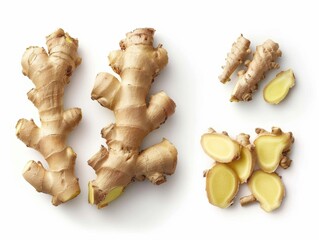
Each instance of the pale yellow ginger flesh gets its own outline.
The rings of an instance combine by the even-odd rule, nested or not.
[[[247,71],[243,71],[239,72],[239,79],[232,93],[230,101],[234,102],[243,101],[250,101],[252,98],[252,94],[257,88],[258,83],[265,77],[266,72],[272,69],[279,68],[279,64],[275,62],[277,58],[281,56],[281,52],[279,49],[279,45],[271,40],[267,40],[266,42],[261,45],[257,46],[256,51],[252,60],[249,64]]]
[[[140,152],[140,147],[144,138],[152,131],[160,127],[175,110],[175,103],[163,91],[151,96],[150,101],[146,102],[149,90],[154,79],[167,64],[168,58],[166,50],[160,45],[154,49],[153,44],[153,37],[155,30],[148,28],[141,28],[127,34],[125,39],[120,42],[121,49],[110,53],[109,57],[110,65],[114,71],[121,77],[121,81],[109,73],[98,73],[92,92],[92,99],[96,100],[103,106],[113,111],[117,122],[102,129],[102,137],[106,139],[108,149],[102,146],[100,150],[89,161],[89,165],[96,171],[97,178],[89,183],[89,202],[101,208],[106,206],[121,195],[128,184],[133,181],[148,179],[155,184],[160,184],[166,181],[165,175],[170,175],[174,173],[177,161],[177,150],[166,138],[160,143]]]
[[[288,94],[290,89],[295,85],[295,77],[293,72],[290,68],[289,70],[280,72],[281,73],[277,74],[275,78],[268,83],[265,87],[263,91],[263,96],[265,101],[271,104],[277,104],[284,100],[287,95]]]
[[[250,142],[249,139],[249,135],[245,134],[242,134],[238,135],[236,140],[242,145],[240,157],[238,160],[233,161],[229,163],[227,163],[228,166],[234,170],[237,175],[239,179],[241,184],[247,182],[247,180],[251,175],[254,169],[255,164],[256,160],[255,154],[254,147]]]
[[[252,51],[249,48],[250,44],[249,40],[243,37],[243,35],[240,35],[237,40],[237,41],[233,43],[230,53],[228,53],[225,66],[223,66],[223,71],[221,75],[219,76],[219,80],[223,83],[230,81],[230,77],[240,64],[244,62],[245,57]]]
[[[218,163],[212,168],[206,172],[206,189],[208,198],[210,203],[218,207],[223,208],[227,208],[232,204],[233,200],[237,193],[239,188],[239,180],[237,174],[229,167],[226,164]]]
[[[80,192],[78,180],[74,173],[74,168],[76,155],[70,146],[66,144],[67,136],[78,124],[81,119],[81,110],[78,108],[72,108],[65,111],[63,107],[63,96],[65,86],[69,83],[69,79],[76,67],[81,63],[81,59],[78,55],[77,51],[78,47],[78,41],[70,36],[61,29],[59,29],[46,38],[48,49],[48,54],[43,48],[37,47],[29,47],[24,54],[22,58],[22,62],[23,74],[32,80],[35,86],[27,95],[39,112],[41,127],[38,127],[33,120],[20,119],[16,126],[16,136],[28,146],[40,152],[48,163],[48,169],[45,169],[40,162],[29,161],[22,172],[24,177],[37,191],[52,195],[52,203],[55,205],[65,202],[77,196]]]
[[[240,144],[228,136],[226,132],[220,133],[218,133],[212,129],[210,129],[209,133],[202,135],[201,140],[201,144],[203,149],[206,153],[208,155],[214,159],[216,161],[222,163],[228,163],[239,158],[241,152],[241,148]]]
[[[270,173],[275,172],[279,164],[284,168],[288,168],[292,162],[287,155],[289,153],[292,143],[293,145],[294,140],[293,136],[291,132],[285,133],[279,128],[273,127],[272,132],[268,132],[263,129],[257,128],[256,132],[258,135],[254,143],[256,151],[258,162],[259,167],[264,171]]]
[[[270,212],[280,207],[280,206],[285,195],[285,189],[281,179],[276,173],[266,173],[261,170],[257,170],[259,171],[254,172],[248,182],[248,185],[253,195],[241,198],[241,204],[244,205],[248,204],[256,200],[260,203],[261,208],[267,212]]]

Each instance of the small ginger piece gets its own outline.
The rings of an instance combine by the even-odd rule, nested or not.
[[[250,44],[250,42],[248,39],[244,38],[242,34],[237,38],[237,41],[233,43],[230,53],[227,54],[226,63],[224,67],[223,65],[223,71],[221,75],[219,77],[220,82],[225,83],[229,81],[230,81],[230,77],[240,64],[243,63],[245,58],[251,51],[249,48]]]
[[[271,104],[277,104],[284,100],[287,95],[292,87],[294,87],[295,83],[295,77],[293,72],[290,68],[289,70],[280,72],[280,73],[276,75],[276,77],[269,82],[265,87],[263,91],[263,96],[265,101]]]
[[[231,138],[230,138],[226,132],[221,133],[217,133],[214,129],[210,129],[208,133],[202,135],[201,140],[201,144],[204,151],[211,157],[216,161],[222,163],[228,163],[238,159],[240,156],[241,151],[241,147],[240,144]]]
[[[277,58],[281,56],[281,52],[279,49],[279,45],[271,40],[267,40],[266,42],[261,45],[257,46],[256,51],[254,54],[253,60],[249,63],[247,71],[239,71],[239,79],[234,89],[230,100],[231,102],[246,101],[250,101],[252,98],[252,93],[257,89],[257,85],[264,77],[266,72],[272,69],[279,68],[279,64],[275,62]]]
[[[76,156],[75,152],[66,144],[67,136],[78,124],[81,119],[81,110],[78,108],[72,108],[65,111],[63,107],[63,96],[65,86],[69,83],[69,79],[76,67],[81,63],[81,59],[78,55],[77,51],[78,47],[78,41],[70,36],[61,29],[46,37],[46,41],[48,48],[48,54],[43,48],[37,47],[29,47],[23,55],[22,62],[23,74],[34,82],[35,88],[28,92],[28,97],[38,110],[42,127],[38,127],[33,120],[20,119],[16,126],[16,136],[29,147],[31,147],[40,152],[48,163],[48,169],[45,169],[41,163],[32,160],[28,162],[23,171],[24,178],[39,192],[47,193],[52,195],[52,204],[57,205],[70,200],[77,196],[80,192],[78,180],[74,173],[74,169]]]
[[[293,136],[291,132],[285,133],[279,128],[273,127],[271,132],[267,132],[266,130],[258,128],[255,130],[258,135],[254,142],[255,147],[259,166],[264,171],[268,173],[275,172],[279,164],[284,168],[288,168],[290,166],[291,162],[287,155],[289,153],[292,143],[293,145],[294,140]]]
[[[234,170],[238,177],[240,181],[240,185],[248,181],[247,180],[251,175],[254,169],[256,159],[254,146],[250,143],[250,139],[249,141],[250,136],[242,133],[243,134],[238,135],[236,140],[242,145],[240,157],[238,160],[233,161],[229,163],[227,163],[228,166]]]
[[[259,171],[254,172],[248,182],[248,186],[252,193],[252,195],[241,198],[240,202],[242,206],[246,205],[257,200],[260,204],[261,208],[267,212],[270,212],[280,207],[280,206],[285,195],[285,188],[280,177],[275,173],[266,173],[261,170],[257,170]]]
[[[165,175],[170,175],[174,173],[177,161],[177,150],[166,138],[160,143],[152,146],[141,152],[140,147],[144,138],[152,131],[160,127],[175,110],[176,104],[163,91],[151,96],[150,101],[146,102],[149,90],[154,79],[167,64],[168,58],[166,50],[160,45],[154,49],[153,43],[154,29],[148,28],[142,28],[126,34],[126,38],[120,42],[120,50],[114,51],[109,54],[110,67],[120,76],[121,80],[108,73],[98,73],[92,92],[92,99],[96,100],[104,107],[108,108],[114,112],[116,122],[102,129],[102,137],[106,139],[108,150],[104,146],[87,162],[96,171],[97,178],[89,183],[89,202],[102,209],[121,195],[129,183],[135,180],[143,180],[147,178],[153,183],[158,185],[166,181]]]
[[[232,203],[238,191],[239,187],[239,180],[237,175],[230,167],[225,164],[218,163],[206,172],[206,189],[208,198],[210,203],[216,206],[221,208],[225,208],[229,207]]]

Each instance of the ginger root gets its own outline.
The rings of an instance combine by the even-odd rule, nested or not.
[[[271,133],[263,129],[257,128],[256,132],[258,135],[254,142],[258,159],[258,164],[261,169],[267,173],[271,173],[275,171],[279,165],[284,168],[288,168],[291,164],[291,160],[287,156],[294,141],[293,136],[291,132],[285,133],[279,128],[273,127]]]
[[[221,208],[225,208],[229,207],[232,203],[238,191],[239,187],[239,181],[238,177],[234,171],[229,167],[226,164],[218,163],[210,169],[206,174],[206,190],[208,199],[210,203],[216,206]]]
[[[52,202],[54,206],[75,198],[80,192],[79,182],[74,173],[74,168],[76,155],[72,149],[66,145],[67,136],[78,124],[81,119],[81,111],[79,108],[63,109],[63,97],[65,85],[69,83],[69,79],[76,67],[81,63],[81,59],[78,55],[77,51],[78,47],[78,41],[70,36],[61,29],[46,37],[46,41],[48,48],[48,54],[43,48],[37,47],[29,47],[23,55],[22,62],[23,74],[34,82],[35,88],[28,92],[28,97],[38,110],[42,127],[38,127],[33,120],[20,119],[16,126],[16,136],[29,147],[31,147],[40,152],[48,163],[48,169],[45,169],[40,162],[29,161],[22,172],[24,177],[37,191],[52,195]]]
[[[223,71],[221,75],[220,74],[219,79],[222,83],[227,83],[225,82],[230,81],[230,77],[240,64],[244,62],[245,57],[251,52],[250,48],[249,50],[250,42],[248,39],[244,38],[242,34],[238,37],[238,38],[236,42],[233,43],[230,53],[228,53],[225,66],[223,66]]]
[[[226,132],[221,133],[217,133],[214,129],[209,129],[209,132],[201,136],[201,144],[203,149],[206,153],[208,155],[214,159],[216,161],[222,163],[228,163],[234,160],[237,160],[240,156],[241,151],[241,147],[239,143],[234,140],[230,138]]]
[[[249,63],[247,71],[241,71],[237,74],[239,74],[239,79],[233,91],[230,101],[234,102],[243,101],[250,101],[252,98],[252,94],[257,88],[258,82],[262,80],[265,76],[266,72],[272,69],[279,68],[279,64],[275,62],[277,58],[281,56],[281,52],[279,49],[279,45],[271,40],[267,40],[266,42],[256,48],[256,52],[254,54],[253,60]]]
[[[125,39],[120,42],[121,50],[111,52],[109,56],[110,66],[121,77],[121,81],[109,73],[98,73],[92,93],[92,99],[96,100],[103,106],[113,111],[117,122],[102,129],[102,137],[106,139],[108,149],[102,146],[99,152],[94,155],[88,162],[97,174],[97,178],[89,183],[89,202],[102,208],[120,196],[128,184],[133,181],[148,179],[155,184],[160,184],[166,181],[165,175],[170,175],[174,173],[177,161],[177,150],[170,142],[165,139],[160,143],[140,152],[140,146],[145,136],[160,126],[175,110],[175,103],[163,91],[152,96],[148,104],[146,102],[148,92],[154,79],[167,64],[168,58],[166,50],[160,45],[154,49],[153,44],[153,37],[155,30],[150,28],[141,28],[127,34]]]
[[[285,195],[285,189],[281,179],[276,173],[267,173],[260,170],[253,173],[253,174],[249,180],[248,185],[252,193],[252,195],[240,198],[240,202],[242,206],[246,205],[257,200],[260,204],[261,208],[267,212],[270,212],[280,207],[280,206]]]
[[[294,87],[295,83],[295,77],[293,72],[290,68],[289,70],[280,72],[280,73],[276,75],[276,77],[269,82],[265,87],[263,91],[263,96],[265,101],[271,104],[277,104],[284,100],[287,95],[292,87]]]
[[[238,177],[240,181],[240,185],[248,181],[247,180],[251,175],[254,169],[256,160],[255,148],[254,148],[253,144],[251,144],[249,140],[250,136],[246,134],[240,133],[242,134],[238,135],[236,140],[239,142],[242,147],[241,150],[240,158],[227,164],[228,166],[234,170]]]

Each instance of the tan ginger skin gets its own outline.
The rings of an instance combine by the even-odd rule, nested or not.
[[[251,53],[251,51],[249,48],[250,44],[249,40],[243,37],[241,34],[233,44],[230,53],[228,53],[225,66],[222,67],[223,71],[221,75],[219,76],[219,80],[223,83],[230,81],[230,77],[240,64],[244,62],[244,60],[249,53]]]
[[[89,183],[89,202],[101,208],[119,196],[130,182],[146,178],[156,185],[165,182],[165,175],[174,173],[177,161],[177,150],[166,138],[160,143],[140,152],[140,146],[145,136],[160,126],[175,110],[175,103],[163,91],[151,96],[148,105],[146,101],[149,90],[154,79],[167,64],[168,58],[166,50],[160,45],[156,48],[153,47],[153,37],[155,30],[148,28],[141,28],[127,34],[125,39],[120,42],[121,50],[114,51],[109,54],[110,67],[121,77],[121,81],[109,73],[98,73],[92,93],[92,99],[96,100],[103,106],[113,111],[116,123],[103,128],[101,132],[102,136],[106,141],[108,148],[103,147],[89,161],[89,165],[93,167],[97,175],[96,179]]]
[[[67,136],[78,124],[81,119],[81,110],[78,108],[72,108],[65,111],[63,107],[63,96],[65,86],[69,83],[69,79],[76,67],[81,63],[81,59],[78,55],[77,51],[78,47],[78,41],[70,36],[61,29],[58,30],[46,38],[48,49],[48,54],[43,48],[37,47],[29,47],[23,55],[22,62],[23,74],[34,82],[35,88],[28,92],[28,97],[38,110],[42,127],[38,127],[33,120],[20,119],[16,126],[16,131],[17,137],[29,147],[31,147],[40,152],[48,163],[48,169],[45,169],[40,162],[29,161],[25,167],[23,173],[24,178],[39,192],[47,193],[52,195],[52,201],[53,205],[58,205],[75,197],[80,193],[80,189],[78,179],[74,173],[74,168],[76,156],[72,148],[66,145]]]
[[[257,46],[256,51],[254,54],[253,60],[249,63],[247,71],[241,71],[238,73],[239,79],[233,91],[230,101],[238,102],[239,101],[250,101],[252,98],[252,93],[257,89],[257,85],[259,81],[260,81],[265,77],[265,73],[269,70],[279,68],[279,64],[275,62],[277,58],[281,56],[282,53],[279,49],[279,45],[271,40],[268,40],[261,45]]]

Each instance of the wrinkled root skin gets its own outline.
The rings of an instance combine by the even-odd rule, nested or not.
[[[115,76],[108,73],[98,73],[92,92],[92,99],[97,101],[103,106],[113,111],[117,122],[102,129],[101,133],[109,148],[102,147],[87,163],[96,171],[97,178],[89,183],[89,202],[100,208],[104,207],[121,195],[128,184],[135,180],[149,179],[153,184],[160,184],[166,181],[165,175],[170,175],[174,173],[177,161],[177,150],[166,138],[160,143],[140,152],[140,146],[145,136],[165,122],[168,117],[174,113],[176,105],[163,91],[151,96],[149,103],[146,103],[148,92],[154,79],[168,62],[167,51],[160,46],[153,48],[153,37],[155,30],[148,28],[141,28],[127,34],[125,39],[120,42],[121,50],[111,52],[109,56],[110,66],[121,78],[120,82]]]
[[[282,53],[279,49],[279,45],[271,40],[267,40],[261,45],[257,46],[256,51],[252,60],[248,65],[247,71],[242,71],[238,72],[239,78],[234,89],[230,100],[231,102],[248,101],[252,100],[252,94],[257,88],[260,81],[265,78],[266,72],[272,69],[278,69],[279,65],[276,61],[278,57],[281,57]]]
[[[40,152],[48,163],[48,169],[45,169],[40,162],[29,161],[22,172],[24,177],[37,191],[52,195],[52,202],[54,206],[70,200],[77,196],[80,192],[78,180],[74,173],[74,168],[76,156],[71,147],[67,146],[66,142],[67,136],[78,124],[82,117],[80,108],[75,108],[64,110],[63,105],[63,96],[65,86],[69,83],[69,79],[76,67],[81,63],[81,58],[77,55],[78,41],[70,36],[61,29],[59,29],[47,37],[48,54],[43,48],[37,47],[29,47],[23,55],[22,62],[23,74],[33,81],[35,88],[28,92],[28,97],[38,110],[42,127],[38,127],[33,120],[20,119],[16,126],[16,134],[18,138],[28,146]]]

